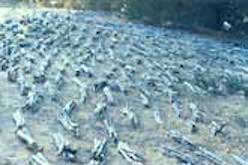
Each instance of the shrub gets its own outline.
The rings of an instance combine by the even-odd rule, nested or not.
[[[56,7],[69,8],[74,8],[79,9],[79,8],[95,10],[115,11],[119,12],[130,19],[141,21],[145,23],[154,25],[163,26],[169,23],[175,26],[190,28],[204,28],[218,30],[222,30],[223,21],[227,21],[233,25],[232,31],[237,32],[245,31],[248,32],[248,23],[243,23],[244,18],[248,17],[248,13],[247,9],[248,5],[248,0],[52,0],[57,2]],[[51,0],[35,0],[36,2],[45,6],[51,6]],[[28,0],[22,0],[25,1],[30,1]]]

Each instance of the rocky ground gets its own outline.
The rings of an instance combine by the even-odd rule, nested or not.
[[[0,24],[0,65],[1,71],[0,124],[0,152],[1,164],[22,165],[29,164],[33,165],[96,164],[124,165],[128,164],[141,165],[170,165],[174,164],[207,165],[248,165],[248,111],[247,106],[248,86],[248,64],[247,49],[231,42],[227,43],[213,39],[177,30],[164,30],[157,28],[123,22],[107,14],[91,12],[45,11],[33,10],[30,15],[19,18],[8,19]]]

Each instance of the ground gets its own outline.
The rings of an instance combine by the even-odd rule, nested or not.
[[[1,67],[3,67],[2,61],[7,62],[7,70],[2,69],[0,77],[0,122],[0,150],[2,163],[18,165],[26,164],[35,152],[26,148],[16,135],[13,114],[24,105],[31,96],[21,96],[19,85],[24,80],[31,88],[29,93],[36,92],[42,96],[38,111],[25,110],[24,114],[26,125],[33,137],[43,148],[43,154],[49,160],[50,164],[88,164],[92,158],[92,151],[94,147],[94,139],[108,138],[107,152],[104,159],[108,164],[119,165],[132,164],[129,159],[124,159],[119,153],[117,147],[103,122],[107,120],[117,133],[118,140],[126,143],[145,160],[143,164],[150,165],[183,164],[247,164],[248,158],[248,139],[247,78],[248,60],[246,56],[248,50],[231,42],[227,43],[209,37],[192,34],[184,31],[158,28],[124,22],[115,17],[105,13],[99,13],[88,11],[72,11],[49,9],[30,10],[26,8],[16,9],[12,7],[1,10],[1,22],[3,27],[0,32],[1,50]],[[78,150],[76,162],[65,161],[63,157],[56,155],[56,148],[52,139],[52,135],[59,132]],[[71,117],[79,126],[80,137],[76,137],[69,131],[62,127],[58,120],[58,115],[70,100],[75,100],[77,106],[76,110],[72,112]],[[140,123],[135,127],[132,123],[132,119],[124,116],[121,111],[128,105]],[[8,81],[7,72],[14,66],[18,66],[18,78],[14,83]],[[107,109],[102,118],[95,110],[98,104],[104,101],[107,105]],[[81,85],[86,85],[87,93],[85,104],[80,101]],[[60,73],[62,67],[65,71],[62,76],[64,82],[60,90],[55,79]],[[34,82],[34,75],[45,73],[45,82]],[[108,94],[105,87],[109,87],[114,100],[113,105]],[[213,133],[215,125],[219,126],[225,122],[223,130],[217,130]],[[82,75],[76,77],[75,72],[79,67]],[[101,87],[102,80],[108,84]],[[90,70],[81,69],[82,65]],[[47,62],[52,63],[45,67]],[[95,85],[100,85],[99,90]],[[192,131],[196,127],[198,131]],[[28,68],[30,72],[24,71]]]

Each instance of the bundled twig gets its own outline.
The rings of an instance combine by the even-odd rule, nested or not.
[[[133,127],[134,128],[138,128],[138,127],[140,124],[138,117],[128,105],[125,106],[125,107],[121,109],[121,113],[130,120]]]
[[[71,101],[61,110],[63,111],[58,114],[58,119],[62,126],[67,130],[71,132],[77,137],[79,136],[79,125],[71,120],[71,116],[70,118],[71,113],[76,106],[76,102],[75,101]]]
[[[44,153],[39,152],[31,156],[29,160],[28,161],[29,165],[51,165],[48,160],[43,154]]]
[[[17,130],[16,132],[16,136],[25,144],[26,144],[27,148],[34,152],[41,151],[42,149],[42,147],[38,145],[39,144],[35,141],[26,127],[24,127],[22,128]]]
[[[202,165],[209,164],[221,165],[225,165],[226,163],[221,157],[201,146],[194,144],[188,139],[182,135],[178,132],[172,131],[173,132],[169,132],[168,137],[169,137],[174,141],[171,143],[169,143],[161,149],[162,148],[158,149],[161,151],[167,156],[175,158],[180,162],[183,163],[195,165],[202,164]]]
[[[77,150],[72,148],[67,140],[66,141],[60,133],[56,133],[58,134],[53,134],[53,138],[54,144],[56,147],[57,151],[57,155],[62,156],[66,161],[70,161],[72,162],[76,161],[76,156]]]
[[[143,165],[145,161],[145,159],[137,153],[137,152],[130,148],[128,144],[124,142],[120,141],[119,140],[117,148],[119,153],[123,158],[129,162],[134,165]]]
[[[15,130],[17,131],[19,129],[23,128],[25,125],[25,120],[24,115],[22,111],[23,110],[17,110],[13,115],[13,119],[14,121],[16,126]]]
[[[100,140],[95,139],[94,142],[94,147],[92,151],[92,159],[90,163],[90,164],[95,165],[93,164],[99,165],[104,164],[102,163],[106,162],[107,150],[107,141],[105,138]]]

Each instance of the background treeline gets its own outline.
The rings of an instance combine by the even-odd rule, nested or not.
[[[241,33],[248,32],[248,0],[34,0],[39,4],[47,6],[53,6],[67,8],[82,9],[101,10],[117,12],[120,15],[130,19],[143,22],[149,24],[161,26],[177,26],[185,28],[191,28],[195,27],[216,30],[224,30],[223,25],[224,22],[228,22],[232,27],[228,32],[236,32]]]

